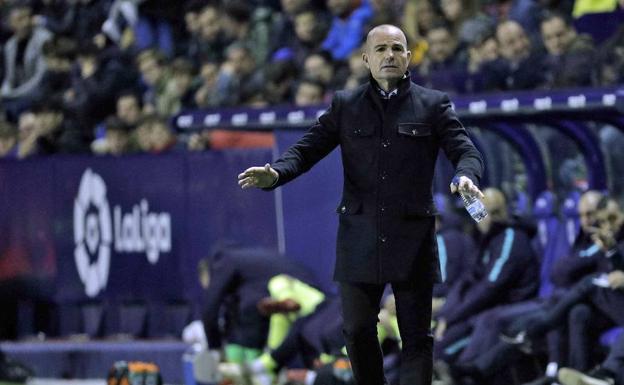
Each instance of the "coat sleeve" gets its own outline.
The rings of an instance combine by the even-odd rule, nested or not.
[[[557,259],[553,265],[550,277],[552,282],[559,287],[570,287],[581,278],[596,271],[599,268],[600,260],[605,257],[598,247],[593,245],[585,250],[575,250],[572,255],[568,255]]]
[[[452,163],[456,170],[456,176],[465,176],[471,179],[474,183],[478,185],[483,172],[484,165],[480,152],[477,150],[462,124],[459,120],[450,100],[446,94],[441,94],[441,98],[438,104],[438,112],[436,126],[436,130],[441,146],[447,157]]]
[[[319,117],[317,123],[313,125],[299,141],[291,147],[277,160],[271,165],[279,174],[277,182],[272,186],[265,190],[270,190],[282,185],[294,179],[298,176],[307,171],[319,161],[331,152],[339,143],[339,124],[340,94],[336,93],[329,109]]]

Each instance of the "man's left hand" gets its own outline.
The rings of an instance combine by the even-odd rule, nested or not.
[[[609,283],[609,286],[613,289],[617,289],[624,288],[624,272],[619,270],[617,270],[608,274],[607,278]]]
[[[471,196],[475,196],[479,198],[483,199],[484,195],[480,190],[473,182],[471,179],[465,176],[460,176],[457,184],[453,183],[450,184],[450,190],[452,194],[460,192],[466,193]]]

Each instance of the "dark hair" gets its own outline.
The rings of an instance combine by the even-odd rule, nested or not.
[[[333,58],[330,52],[325,50],[318,50],[313,52],[306,57],[306,59],[312,56],[319,56],[326,62],[331,65],[334,65]]]
[[[62,102],[57,98],[48,98],[39,100],[34,102],[31,108],[31,112],[36,113],[34,114],[49,112],[54,112],[65,113],[65,108]]]
[[[433,30],[440,29],[444,29],[448,31],[452,36],[453,34],[453,30],[449,23],[447,21],[443,20],[439,20],[435,22],[434,22],[428,30],[427,33],[431,32]]]
[[[215,7],[216,5],[213,1],[203,0],[189,0],[184,7],[184,12],[187,13],[195,12],[199,12],[203,11],[204,8],[209,7]]]
[[[229,2],[225,5],[224,10],[225,15],[231,18],[240,23],[248,22],[251,18],[252,10],[250,6],[246,2],[235,0]]]
[[[172,74],[187,74],[192,75],[196,72],[193,64],[190,60],[183,58],[175,58],[171,64],[170,67]]]
[[[140,95],[137,91],[129,89],[130,90],[124,90],[118,93],[116,97],[116,101],[119,101],[121,98],[130,97],[134,98],[137,102],[138,106],[142,109],[143,105],[143,101]]]
[[[573,26],[573,22],[571,16],[568,15],[560,12],[547,10],[540,15],[540,26],[544,23],[550,21],[554,19],[561,19],[564,23],[565,25],[569,27]]]
[[[132,127],[126,124],[117,117],[115,116],[111,116],[106,119],[106,128],[107,132],[110,131],[119,131],[127,133],[131,131]]]

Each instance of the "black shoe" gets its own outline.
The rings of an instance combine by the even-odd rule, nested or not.
[[[574,369],[566,368],[561,368],[558,373],[558,378],[561,385],[614,385],[615,382],[613,373],[603,368],[598,368],[593,370],[586,374],[583,373]]]

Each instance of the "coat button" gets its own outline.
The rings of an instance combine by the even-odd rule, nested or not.
[[[360,134],[361,130],[359,129],[355,129],[354,132],[355,135]]]
[[[387,140],[383,140],[382,143],[382,147],[385,148],[389,147],[390,143],[390,141],[386,139]]]
[[[344,214],[344,212],[345,214],[347,210],[346,206],[342,206],[340,209],[340,212]]]
[[[382,172],[380,176],[381,180],[386,180],[387,178],[387,174],[384,172]]]
[[[383,235],[382,234],[379,238],[379,240],[383,243],[385,243],[387,241],[387,237]]]

